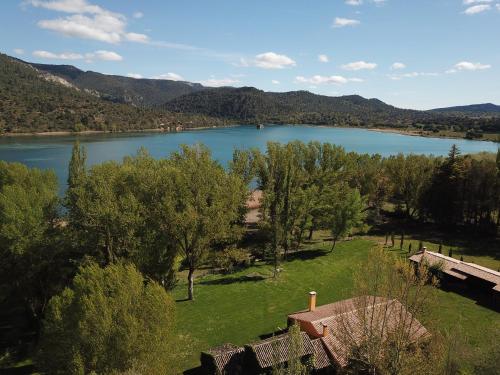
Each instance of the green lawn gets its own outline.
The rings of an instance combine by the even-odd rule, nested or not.
[[[195,287],[195,302],[183,301],[178,302],[178,326],[181,333],[190,335],[193,340],[192,354],[183,366],[187,369],[198,366],[200,351],[224,343],[244,344],[281,328],[285,328],[287,314],[305,308],[307,304],[307,292],[314,290],[318,292],[318,305],[351,297],[352,290],[352,269],[363,260],[374,243],[367,240],[356,240],[340,243],[332,254],[323,250],[329,249],[330,243],[313,245],[310,249],[302,254],[302,258],[291,260],[282,264],[283,271],[277,279],[271,278],[271,268],[266,265],[259,265],[231,275],[209,275],[198,278]],[[472,300],[436,289],[439,302],[428,317],[424,317],[424,322],[446,329],[456,329],[459,325],[465,335],[469,336],[469,344],[481,351],[491,345],[500,329],[500,314],[475,304]],[[183,279],[173,293],[180,300],[186,297],[186,286]]]

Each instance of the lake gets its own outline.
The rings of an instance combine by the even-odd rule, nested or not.
[[[384,156],[400,153],[446,155],[452,144],[456,144],[463,153],[476,153],[482,151],[496,152],[498,144],[492,142],[452,139],[420,137],[350,128],[336,128],[296,125],[271,125],[259,130],[254,126],[242,126],[229,127],[227,128],[203,129],[176,133],[128,133],[58,136],[25,136],[0,138],[0,160],[21,162],[31,167],[54,169],[61,183],[61,191],[63,191],[67,177],[67,168],[73,142],[78,140],[87,147],[89,165],[108,160],[121,160],[124,156],[135,154],[140,147],[145,147],[153,157],[158,158],[167,156],[184,144],[203,143],[211,149],[214,157],[224,165],[230,160],[234,149],[246,149],[254,147],[264,150],[268,141],[288,142],[295,140],[328,142],[343,146],[348,151],[355,151],[361,153],[380,154]]]

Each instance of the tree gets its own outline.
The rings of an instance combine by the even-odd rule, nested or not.
[[[292,208],[295,194],[299,191],[302,182],[303,172],[300,166],[300,149],[303,145],[299,142],[282,145],[270,141],[267,145],[267,151],[265,155],[255,151],[254,159],[256,164],[256,170],[259,186],[263,191],[262,215],[264,224],[270,235],[270,245],[274,266],[274,274],[276,277],[281,250],[283,247],[285,256],[288,253],[290,236],[294,225],[293,220]]]
[[[200,145],[191,147],[183,146],[180,152],[174,153],[168,163],[173,169],[171,175],[173,188],[169,195],[165,195],[162,201],[158,203],[161,208],[163,217],[161,221],[162,229],[177,249],[185,255],[188,272],[188,300],[194,300],[194,272],[212,248],[219,243],[227,241],[233,243],[239,233],[237,225],[240,221],[241,207],[245,202],[247,194],[247,189],[242,180],[234,174],[227,173],[220,164],[213,160],[208,149]]]
[[[48,300],[58,289],[63,278],[65,261],[62,255],[63,249],[57,245],[60,238],[60,228],[58,224],[57,207],[58,203],[57,190],[57,178],[53,172],[27,168],[23,164],[0,162],[0,259],[0,286],[13,296],[22,298],[31,314],[38,321],[42,315]]]
[[[123,257],[130,258],[140,245],[139,236],[140,230],[143,226],[146,211],[139,198],[134,192],[133,188],[128,179],[129,173],[123,165],[115,162],[107,162],[92,167],[84,176],[80,175],[76,178],[70,172],[70,178],[75,184],[68,189],[67,201],[69,205],[69,227],[73,230],[84,253],[95,256],[103,263],[109,264]]]
[[[422,210],[440,224],[450,226],[454,226],[458,223],[462,223],[463,213],[463,200],[461,187],[464,183],[465,168],[464,159],[456,145],[453,145],[448,156],[434,174],[430,183],[422,198]]]
[[[40,370],[52,374],[78,374],[97,373],[101,374],[119,371],[135,370],[138,374],[162,374],[175,372],[175,354],[178,350],[174,333],[174,301],[161,286],[151,280],[147,280],[131,265],[119,263],[102,268],[94,262],[81,267],[72,284],[50,300],[44,323],[36,363]]]
[[[441,338],[438,333],[427,334],[418,327],[417,320],[424,316],[434,302],[434,293],[428,284],[435,285],[435,280],[430,278],[428,269],[423,265],[416,269],[407,262],[377,248],[372,251],[366,261],[356,269],[354,276],[354,295],[359,297],[353,300],[355,311],[355,317],[350,314],[341,314],[339,329],[332,333],[341,347],[348,348],[350,361],[346,372],[356,374],[360,373],[385,375],[408,374],[439,374],[443,364],[444,351]],[[378,297],[383,297],[389,302],[383,303]],[[430,331],[430,326],[425,327]]]
[[[401,153],[396,156],[392,156],[387,159],[385,163],[386,169],[390,183],[392,196],[398,203],[402,203],[405,208],[405,212],[408,217],[414,217],[417,213],[422,195],[429,184],[433,175],[436,165],[436,158],[420,155],[411,155],[405,156]]]
[[[363,211],[364,203],[357,189],[353,189],[346,187],[341,187],[330,196],[330,205],[327,212],[327,223],[332,235],[332,246],[331,250],[335,249],[336,242],[343,237],[347,236],[354,228],[362,224],[365,215]]]

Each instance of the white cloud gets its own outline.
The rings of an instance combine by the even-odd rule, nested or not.
[[[315,76],[310,77],[298,76],[294,79],[296,83],[305,84],[317,85],[326,84],[335,84],[339,85],[341,84],[345,84],[349,82],[363,82],[363,80],[356,78],[346,78],[342,76],[335,75],[329,76],[313,75]]]
[[[500,10],[500,3],[495,5],[497,6],[496,7],[499,12]]]
[[[94,59],[106,61],[122,61],[123,57],[115,52],[103,50],[99,50],[92,53],[90,53],[85,55],[87,59]]]
[[[82,59],[85,57],[81,54],[68,52],[65,52],[58,54],[47,51],[41,50],[37,50],[33,52],[33,56],[45,59],[49,59],[70,60],[77,60]]]
[[[280,84],[280,81],[272,79],[274,80],[270,81],[273,82],[271,83],[277,85]]]
[[[370,63],[363,61],[356,61],[358,62],[347,63],[349,64],[342,65],[342,69],[347,70],[353,71],[364,70],[372,70],[376,68],[378,64],[374,63]]]
[[[460,71],[470,71],[485,70],[491,68],[491,65],[487,64],[483,64],[478,62],[473,62],[463,61],[456,64],[450,69],[445,72],[449,74],[454,73],[456,73]]]
[[[396,62],[392,64],[391,67],[392,70],[398,70],[406,68],[406,65],[404,63],[398,62]]]
[[[472,6],[466,9],[464,12],[467,15],[472,15],[480,13],[487,11],[491,9],[491,5],[487,4],[480,4],[482,5],[478,5]]]
[[[345,0],[345,4],[353,6],[357,6],[362,5],[363,1],[364,0]]]
[[[25,53],[24,49],[18,48],[16,48],[13,50],[15,54],[19,55],[23,55]]]
[[[75,37],[86,39],[91,39],[109,43],[117,43],[121,41],[125,28],[125,23],[121,18],[110,15],[106,15],[98,14],[91,17],[78,14],[67,17],[49,20],[42,20],[37,23],[39,27],[60,33],[66,36]]]
[[[172,72],[168,72],[168,73],[157,75],[159,76],[154,76],[153,79],[160,79],[178,81],[185,81],[185,79],[180,75]]]
[[[237,83],[241,82],[240,81],[235,79],[230,78],[226,78],[220,79],[211,78],[203,81],[199,81],[199,83],[205,86],[212,87],[217,87],[228,86]]]
[[[318,54],[318,61],[324,63],[328,63],[329,61],[329,60],[328,56],[324,54],[320,54],[319,56]]]
[[[494,0],[463,0],[463,4],[468,5],[480,3],[490,3]]]
[[[296,66],[296,62],[292,59],[285,55],[278,54],[273,52],[268,52],[257,55],[255,58],[254,65],[257,67],[265,69],[282,69],[288,67]],[[242,62],[248,64],[243,59]]]
[[[138,79],[140,79],[144,77],[140,74],[134,73],[127,73],[127,77]]]
[[[129,41],[142,43],[146,43],[149,41],[149,37],[147,35],[143,34],[130,32],[125,34],[125,39]]]
[[[361,23],[360,22],[359,20],[345,18],[337,17],[334,20],[333,27],[335,28],[339,28],[349,26],[355,26]]]
[[[50,1],[32,0],[28,2],[35,7],[39,7],[55,11],[67,13],[81,13],[79,14],[87,13],[94,14],[103,13],[106,11],[99,6],[90,4],[85,0],[56,0]]]
[[[139,19],[144,17],[144,14],[142,12],[138,11],[136,12],[134,12],[133,15],[134,18]]]
[[[411,73],[396,74],[392,74],[388,75],[389,78],[393,80],[400,80],[404,78],[409,78],[426,77],[430,77],[439,76],[439,73],[427,72],[409,72]]]
[[[45,59],[66,60],[80,60],[84,59],[89,62],[96,60],[107,61],[122,61],[123,57],[115,52],[110,51],[100,50],[94,52],[88,53],[83,54],[70,52],[56,53],[51,52],[42,50],[37,50],[33,52],[33,56]]]
[[[53,19],[47,19],[41,20],[37,23],[39,27],[59,33],[66,36],[95,40],[108,43],[117,43],[123,40],[134,42],[147,43],[149,40],[146,35],[127,31],[127,18],[122,14],[109,11],[97,5],[91,4],[84,0],[55,0],[51,1],[31,0],[30,4],[36,7],[40,7],[58,12],[69,13],[70,15]]]

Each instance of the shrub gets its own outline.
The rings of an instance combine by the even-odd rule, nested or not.
[[[228,248],[215,254],[213,261],[214,267],[219,269],[225,273],[230,273],[235,271],[235,269],[249,266],[251,262],[251,257],[249,253],[245,250],[237,248]]]

